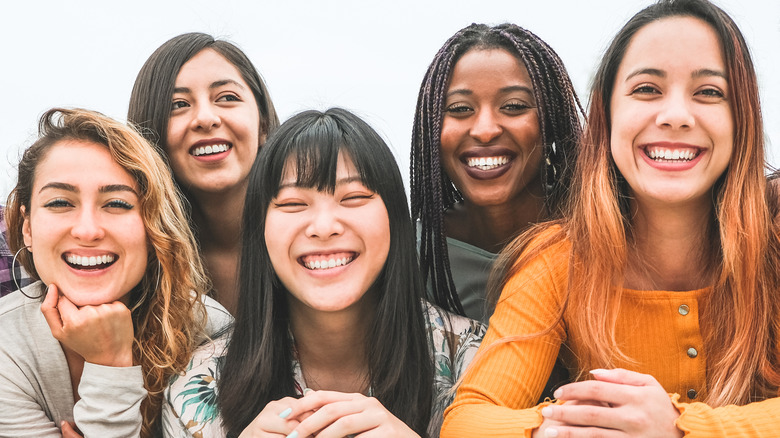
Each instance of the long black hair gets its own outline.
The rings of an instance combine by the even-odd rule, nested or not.
[[[421,222],[420,266],[425,280],[431,282],[434,302],[445,309],[464,314],[463,308],[456,292],[449,263],[444,224],[444,212],[464,198],[443,170],[440,160],[441,136],[445,97],[455,64],[470,49],[504,49],[516,57],[526,68],[531,79],[538,108],[544,155],[540,183],[544,187],[546,212],[550,218],[559,216],[570,181],[577,152],[576,146],[581,134],[580,115],[583,111],[564,65],[554,50],[533,33],[516,25],[507,23],[492,27],[482,24],[473,24],[459,31],[446,42],[435,56],[425,75],[419,93],[412,136],[410,173],[412,218]]]
[[[239,271],[239,291],[238,312],[218,386],[220,408],[224,426],[232,434],[239,434],[269,402],[288,396],[296,396],[293,371],[293,346],[288,333],[289,327],[288,293],[274,272],[264,238],[266,214],[270,203],[278,193],[288,160],[295,160],[298,185],[325,191],[335,191],[338,155],[343,152],[352,160],[364,185],[382,198],[388,213],[390,228],[390,247],[386,263],[373,287],[377,295],[377,304],[365,345],[371,387],[374,395],[388,410],[423,437],[430,419],[433,385],[433,365],[429,350],[422,305],[423,287],[417,268],[414,227],[410,219],[401,174],[387,145],[369,125],[347,110],[334,108],[324,112],[308,111],[298,114],[281,125],[261,150],[250,174],[243,219],[241,257]]]

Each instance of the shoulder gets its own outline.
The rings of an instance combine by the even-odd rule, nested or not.
[[[427,327],[434,355],[445,353],[452,358],[456,351],[465,349],[478,348],[487,329],[486,325],[478,321],[449,312],[426,301],[424,304]]]
[[[225,330],[233,321],[233,316],[218,302],[209,296],[203,295],[202,300],[207,314],[206,329],[206,334],[211,337],[212,337]]]
[[[217,401],[217,384],[225,355],[229,336],[224,336],[198,348],[194,353],[192,359],[183,373],[174,376],[165,392],[165,402],[164,411],[178,419],[181,425],[190,431],[220,429],[219,412]]]
[[[0,320],[4,326],[11,321],[21,319],[23,322],[28,323],[29,315],[39,313],[44,291],[42,282],[38,281],[22,289],[22,291],[18,290],[1,298],[0,301]]]
[[[568,273],[569,263],[571,252],[571,244],[563,228],[558,225],[551,225],[540,230],[529,237],[527,242],[519,256],[513,263],[509,277],[506,282],[499,301],[503,300],[509,296],[515,291],[523,289],[532,284],[531,293],[539,293],[544,289],[551,287],[557,288],[565,284]]]

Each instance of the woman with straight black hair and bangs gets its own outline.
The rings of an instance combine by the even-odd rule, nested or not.
[[[446,312],[426,303],[417,265],[415,237],[400,173],[390,150],[374,130],[358,117],[343,109],[308,111],[288,119],[269,139],[251,170],[243,221],[238,310],[233,332],[196,352],[188,372],[170,384],[165,414],[171,435],[304,437],[311,436],[437,436],[444,409],[452,399],[451,387],[469,363],[485,331],[480,323]]]

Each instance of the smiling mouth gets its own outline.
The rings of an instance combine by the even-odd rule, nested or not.
[[[99,256],[82,256],[71,254],[64,254],[62,257],[65,262],[72,268],[82,270],[95,270],[104,269],[112,265],[119,258],[115,255],[111,254],[106,254]]]
[[[645,149],[645,154],[651,159],[656,162],[663,163],[683,163],[691,161],[697,157],[701,152],[701,150],[694,148],[674,149],[659,147],[649,147]]]
[[[232,145],[225,143],[220,144],[210,145],[197,147],[191,150],[190,154],[197,157],[202,156],[206,156],[225,152],[232,148]]]
[[[309,270],[325,270],[348,265],[350,263],[357,257],[357,253],[337,253],[339,254],[321,255],[312,255],[304,256],[299,259],[300,264]]]
[[[491,170],[507,164],[512,160],[509,156],[496,156],[494,157],[470,157],[466,159],[466,165],[471,168],[475,168],[481,170]]]

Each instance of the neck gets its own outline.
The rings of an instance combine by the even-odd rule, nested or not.
[[[246,186],[241,186],[227,192],[213,193],[200,192],[191,195],[193,220],[198,227],[200,243],[204,252],[212,248],[236,248],[239,242],[241,221],[246,193]]]
[[[307,386],[316,390],[324,389],[352,393],[366,393],[369,383],[366,344],[366,335],[370,329],[373,312],[363,312],[356,309],[348,309],[338,312],[322,312],[303,307],[300,303],[296,303],[290,299],[290,322],[301,367]]]
[[[629,250],[625,279],[625,286],[632,289],[682,291],[697,289],[712,285],[714,273],[710,261],[712,246],[708,233],[710,226],[712,207],[709,202],[696,205],[654,206],[642,206],[635,201],[633,207],[632,245]]]
[[[498,253],[516,236],[534,224],[546,219],[543,194],[528,191],[524,191],[517,199],[500,205],[480,206],[467,201],[457,204],[447,211],[445,217],[446,232],[448,236],[491,252]]]
[[[228,192],[191,194],[193,220],[198,230],[198,236],[202,258],[213,287],[213,297],[223,305],[234,316],[237,310],[238,290],[237,276],[240,247],[240,233],[246,187],[241,187]]]

